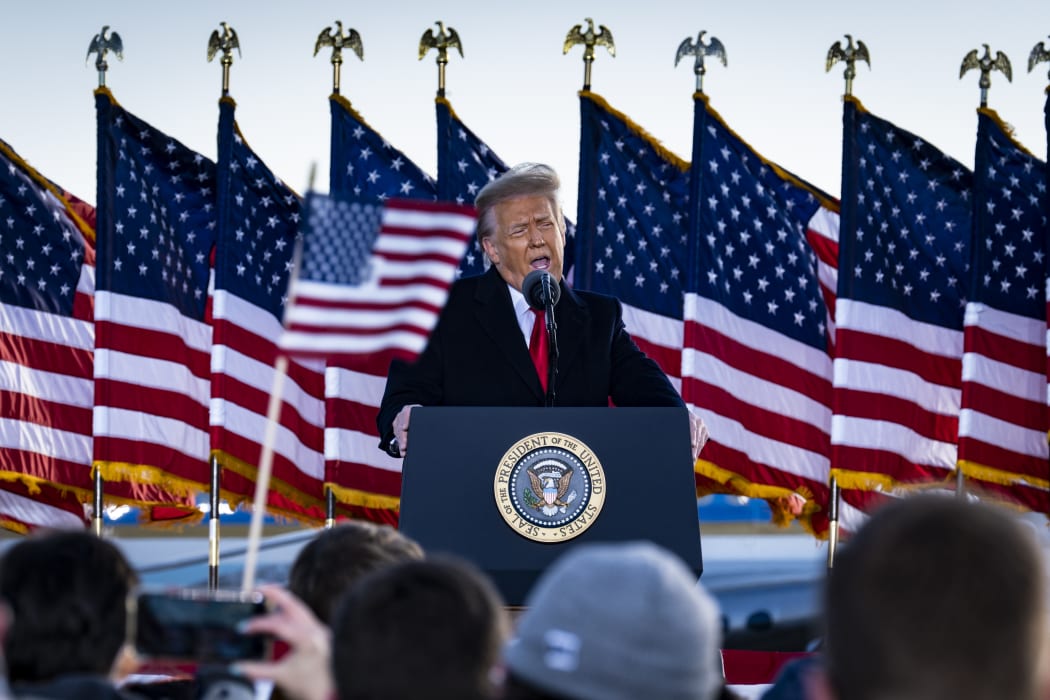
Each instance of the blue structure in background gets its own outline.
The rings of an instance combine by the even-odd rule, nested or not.
[[[739,496],[723,495],[709,495],[698,500],[698,516],[701,523],[733,523],[752,522],[767,523],[771,521],[771,512],[767,503],[761,499],[751,499]],[[140,524],[138,508],[122,508],[111,514],[122,513],[119,517],[112,517],[109,511],[105,514],[104,523],[108,526],[136,526]],[[224,512],[221,516],[222,524],[248,525],[252,514],[246,509],[239,509],[230,513]],[[264,522],[268,525],[283,524],[282,519],[267,515]],[[207,506],[207,498],[200,498],[198,504]]]

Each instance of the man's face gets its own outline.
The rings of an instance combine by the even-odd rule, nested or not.
[[[534,270],[545,269],[557,280],[561,281],[565,240],[561,222],[546,196],[536,195],[513,198],[500,203],[493,208],[496,224],[494,233],[482,240],[482,244],[486,253],[504,280],[520,292],[525,275]]]

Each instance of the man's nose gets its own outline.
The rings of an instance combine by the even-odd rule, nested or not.
[[[545,242],[542,230],[537,226],[531,226],[529,230],[529,240],[532,245],[541,245]]]

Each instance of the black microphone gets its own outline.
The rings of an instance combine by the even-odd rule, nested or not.
[[[533,270],[525,276],[522,285],[522,292],[526,300],[532,308],[539,310],[551,308],[557,304],[560,298],[561,291],[560,286],[549,272],[545,270]]]
[[[558,370],[557,369],[559,353],[557,338],[557,326],[554,316],[553,309],[559,300],[561,292],[560,286],[549,272],[545,270],[534,270],[527,274],[523,281],[522,290],[526,300],[533,309],[545,311],[545,323],[548,339],[549,355],[547,392],[545,402],[546,406],[554,406]]]

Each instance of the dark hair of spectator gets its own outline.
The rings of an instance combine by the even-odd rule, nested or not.
[[[333,674],[339,700],[479,700],[495,696],[491,675],[508,632],[508,622],[499,596],[490,582],[473,566],[456,559],[437,559],[396,564],[368,575],[355,584],[336,611],[332,626],[333,639],[332,654]]]
[[[403,561],[423,559],[424,553],[420,546],[391,527],[363,521],[349,521],[333,528],[321,531],[300,551],[290,570],[288,588],[307,605],[322,622],[329,625],[337,602],[356,580],[379,567]]]
[[[116,545],[85,531],[74,531],[31,536],[12,546],[0,561],[0,595],[12,609],[13,618],[3,646],[11,683],[31,683],[47,681],[67,674],[108,675],[125,640],[126,630],[126,597],[137,582],[137,575]]]

